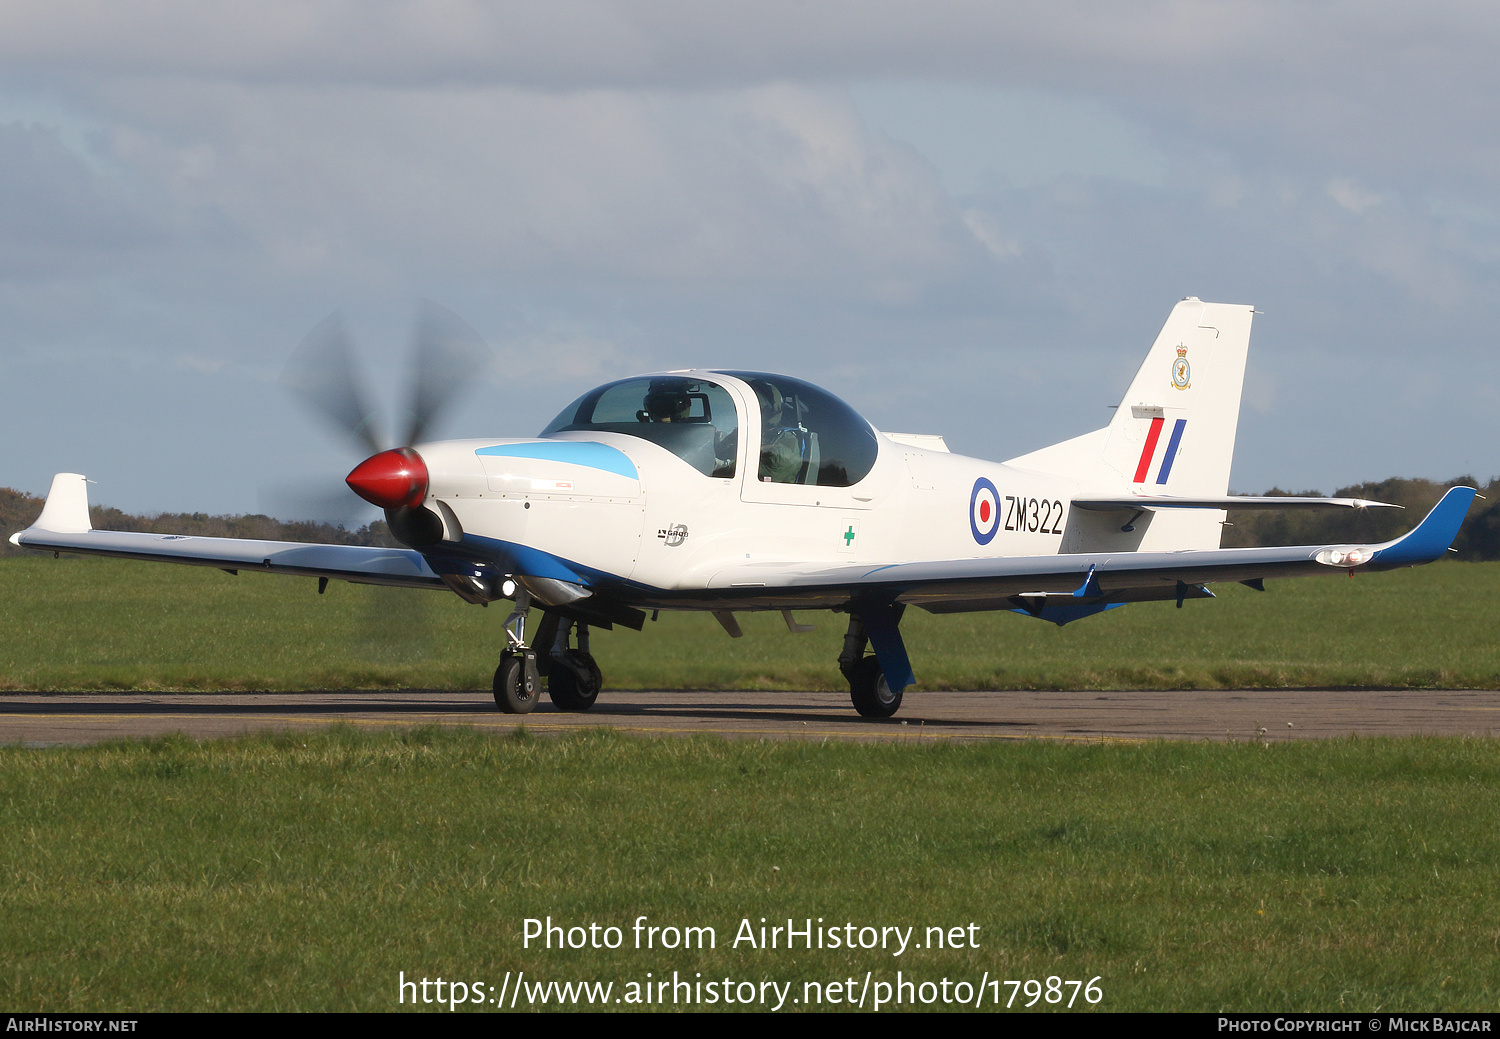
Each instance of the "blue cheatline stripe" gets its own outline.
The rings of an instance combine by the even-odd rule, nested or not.
[[[617,474],[632,479],[638,479],[638,472],[628,456],[613,447],[590,441],[547,441],[519,444],[499,445],[477,449],[475,455],[527,458],[551,461],[588,467]]]
[[[1186,423],[1186,418],[1178,418],[1175,423],[1156,483],[1160,485],[1166,484],[1177,452],[1179,448],[1182,434]]]

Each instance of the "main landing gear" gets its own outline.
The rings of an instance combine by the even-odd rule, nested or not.
[[[864,622],[856,614],[851,614],[839,662],[840,670],[850,684],[851,699],[854,707],[861,716],[873,718],[885,718],[893,716],[901,706],[904,690],[893,691],[877,657],[864,655],[868,640]],[[899,620],[899,609],[895,615]]]
[[[577,623],[576,649],[568,645],[576,623],[546,612],[537,630],[537,643],[547,648],[544,656],[526,645],[526,625],[530,610],[530,594],[523,589],[516,592],[515,607],[505,622],[507,644],[495,673],[493,686],[496,705],[503,713],[524,714],[534,710],[545,675],[549,697],[559,710],[582,711],[592,707],[602,686],[602,674],[589,650],[588,625]]]
[[[549,697],[558,709],[566,711],[583,711],[593,707],[602,686],[602,673],[589,651],[589,632],[587,624],[577,623],[577,648],[569,648],[569,637],[575,623],[566,619],[559,621],[549,654],[547,678]]]

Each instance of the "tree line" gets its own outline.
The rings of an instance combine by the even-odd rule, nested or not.
[[[1475,561],[1500,559],[1500,477],[1483,486],[1470,475],[1444,482],[1396,478],[1347,486],[1334,492],[1333,497],[1363,498],[1400,505],[1403,509],[1229,512],[1222,542],[1224,547],[1383,542],[1399,536],[1421,519],[1448,487],[1461,484],[1480,488],[1486,499],[1475,502],[1455,542],[1456,558]],[[354,529],[311,521],[283,522],[262,514],[209,516],[203,513],[165,513],[151,517],[135,516],[107,506],[90,506],[91,524],[98,529],[335,544],[399,547],[384,522],[378,520]],[[42,511],[44,499],[8,488],[0,488],[0,529],[4,538],[30,525]],[[1317,491],[1287,491],[1273,487],[1266,495],[1323,496]],[[0,554],[11,555],[24,552],[3,540]]]
[[[1453,545],[1455,558],[1473,561],[1500,559],[1500,478],[1492,479],[1486,486],[1467,474],[1450,481],[1393,478],[1382,481],[1361,483],[1337,489],[1331,497],[1360,498],[1400,505],[1402,509],[1259,511],[1229,511],[1222,543],[1223,547],[1251,547],[1348,543],[1380,543],[1400,536],[1422,519],[1449,487],[1461,485],[1479,488],[1484,498],[1475,501]],[[1265,495],[1323,496],[1317,491],[1289,491],[1273,487]]]
[[[108,530],[348,545],[400,547],[381,519],[351,530],[327,523],[308,521],[284,522],[262,514],[212,516],[202,513],[165,513],[150,517],[129,514],[109,506],[90,505],[90,521],[93,528]],[[27,527],[40,515],[45,499],[8,488],[0,488],[0,530],[6,540],[13,533]],[[0,543],[0,553],[8,556],[27,552],[6,542]]]

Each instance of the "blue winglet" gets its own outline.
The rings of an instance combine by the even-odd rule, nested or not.
[[[1429,563],[1441,557],[1454,540],[1477,493],[1473,487],[1455,487],[1450,489],[1422,521],[1412,530],[1402,537],[1377,547],[1371,562],[1364,568],[1379,570]]]

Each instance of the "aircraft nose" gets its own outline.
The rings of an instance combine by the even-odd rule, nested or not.
[[[379,452],[359,464],[346,476],[346,483],[360,497],[381,508],[388,509],[419,505],[426,498],[430,477],[425,463],[414,449],[406,447]]]

